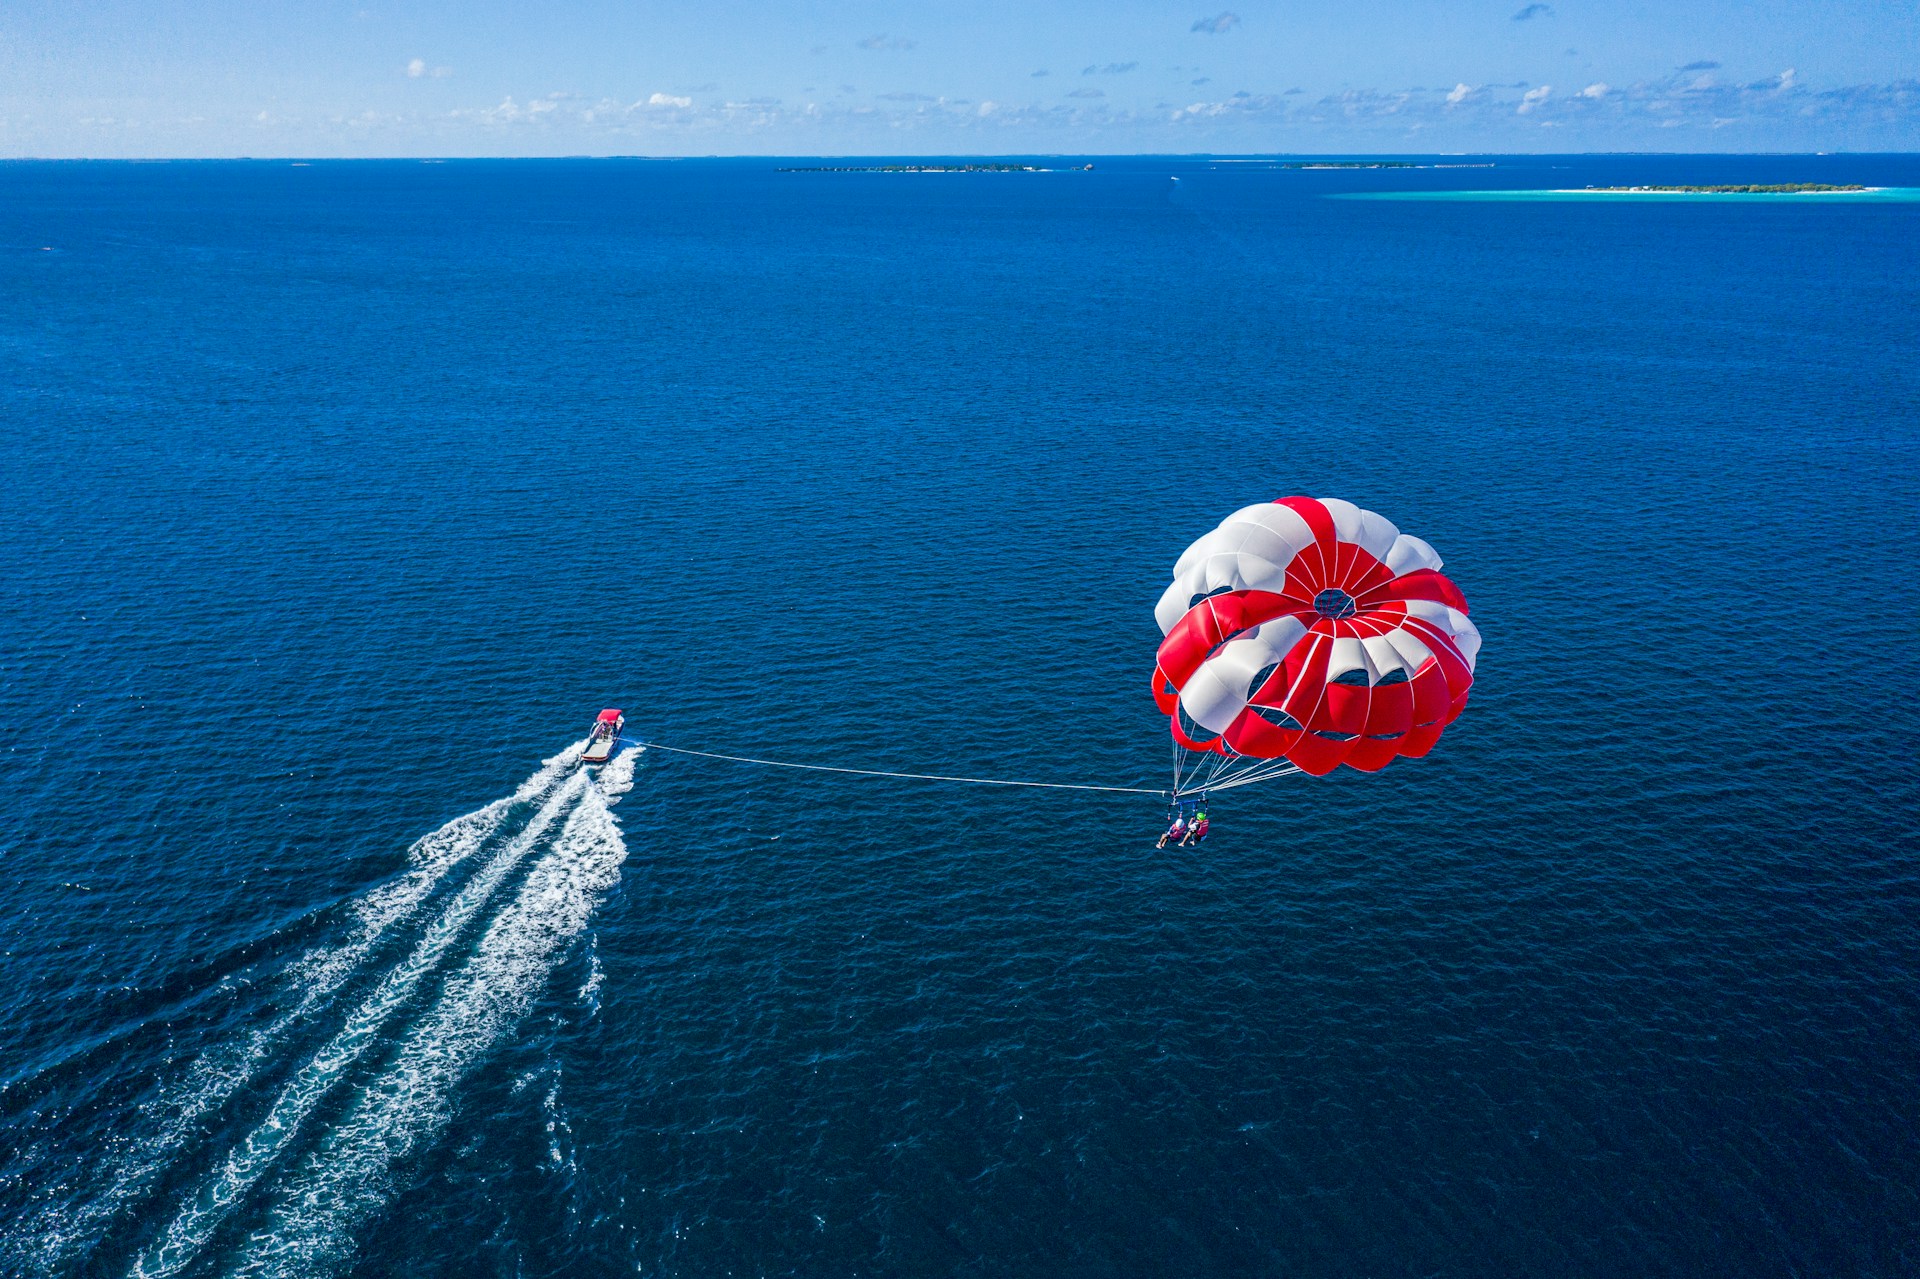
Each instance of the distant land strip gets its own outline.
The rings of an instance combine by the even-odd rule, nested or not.
[[[1862,192],[1869,188],[1856,184],[1790,183],[1784,184],[1707,185],[1663,185],[1588,187],[1583,190],[1606,193],[1783,194],[1846,192]]]
[[[953,165],[923,164],[902,164],[859,166],[787,166],[779,168],[778,172],[809,173],[900,173],[1055,172],[1052,168],[1031,165],[1007,163],[969,163]],[[1071,171],[1091,171],[1095,166],[1090,163],[1071,167]]]
[[[1492,163],[1425,164],[1408,161],[1296,161],[1279,163],[1277,167],[1285,169],[1302,170],[1398,169],[1481,168],[1496,167]]]

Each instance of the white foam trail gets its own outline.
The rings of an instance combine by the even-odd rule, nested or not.
[[[343,1076],[378,1041],[378,1032],[441,963],[462,932],[543,836],[561,811],[590,792],[584,772],[575,771],[504,849],[473,874],[439,916],[430,923],[413,951],[383,977],[379,984],[326,1045],[310,1058],[282,1090],[268,1116],[230,1154],[180,1210],[163,1235],[137,1262],[131,1273],[149,1279],[176,1274],[192,1261],[224,1218],[287,1149],[319,1103]],[[594,794],[594,808],[604,813],[604,803]]]
[[[577,993],[577,997],[584,1008],[589,1019],[597,1017],[601,1008],[600,991],[604,981],[604,972],[597,951],[597,942],[590,939],[588,953],[589,969],[588,976]]]
[[[288,966],[280,983],[300,992],[294,1006],[248,1037],[243,1052],[203,1056],[190,1078],[195,1085],[184,1093],[162,1097],[148,1111],[164,1113],[181,1130],[224,1102],[247,1081],[293,1027],[331,999],[358,971],[391,929],[405,922],[451,871],[484,845],[514,807],[539,797],[573,770],[585,740],[550,758],[511,795],[456,818],[416,841],[407,851],[413,871],[373,889],[354,902],[349,936],[337,946],[315,949]]]
[[[284,983],[299,990],[300,996],[294,1007],[252,1037],[255,1043],[275,1043],[291,1026],[324,1004],[355,975],[392,928],[406,921],[449,873],[484,845],[515,807],[539,798],[574,771],[585,740],[548,759],[510,795],[457,818],[416,841],[408,850],[411,872],[371,890],[353,903],[354,922],[348,939],[336,947],[313,950],[287,968]]]
[[[415,841],[409,849],[410,872],[371,890],[354,902],[348,936],[336,946],[313,949],[286,968],[279,983],[299,992],[293,1005],[234,1044],[205,1052],[182,1078],[142,1105],[137,1139],[124,1142],[125,1155],[106,1170],[111,1182],[79,1203],[51,1205],[35,1220],[8,1231],[7,1250],[21,1254],[30,1272],[51,1273],[80,1250],[95,1244],[111,1220],[143,1196],[197,1130],[202,1119],[222,1107],[254,1079],[296,1028],[337,994],[395,927],[405,923],[451,871],[486,844],[514,807],[540,797],[575,769],[585,738],[545,761],[511,795],[464,814]]]
[[[542,1107],[548,1147],[549,1162],[557,1169],[574,1170],[571,1129],[565,1108],[560,1099],[560,1071],[556,1068],[543,1098]]]
[[[643,747],[633,747],[622,751],[599,772],[594,781],[609,806],[615,805],[633,787],[635,770]]]
[[[410,1030],[394,1060],[366,1089],[326,1140],[309,1153],[266,1225],[252,1237],[238,1274],[305,1277],[337,1268],[352,1256],[357,1229],[384,1205],[391,1193],[391,1171],[440,1131],[452,1117],[455,1086],[523,1019],[571,943],[585,928],[599,897],[616,883],[628,850],[604,800],[591,789],[570,815],[551,852],[537,861],[512,903],[492,921],[473,956],[448,981],[440,1001]]]

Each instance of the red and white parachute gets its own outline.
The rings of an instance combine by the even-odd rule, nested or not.
[[[1176,792],[1221,789],[1295,771],[1324,776],[1340,765],[1377,772],[1398,756],[1423,756],[1465,707],[1481,640],[1461,591],[1439,571],[1443,563],[1432,547],[1377,514],[1341,500],[1289,497],[1239,510],[1183,553],[1155,613],[1163,634],[1153,683],[1156,702],[1171,717]]]

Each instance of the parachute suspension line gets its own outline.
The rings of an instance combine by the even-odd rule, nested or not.
[[[1298,766],[1283,757],[1271,759],[1209,752],[1181,752],[1176,744],[1174,799],[1181,800],[1208,792],[1231,789],[1301,772]],[[1203,755],[1207,758],[1189,760],[1189,756]]]
[[[983,785],[1167,796],[1168,791],[1156,788],[1109,786],[912,773],[816,765],[716,753],[669,746],[643,741],[637,743],[646,749],[738,763],[843,774]]]
[[[1212,761],[1202,758],[1195,758],[1201,754],[1183,746],[1177,739],[1172,739],[1173,790],[1171,796],[1177,806],[1183,803],[1190,794],[1202,790],[1202,786],[1189,784],[1189,779],[1198,775]]]
[[[1264,766],[1256,767],[1211,784],[1211,789],[1224,790],[1257,783],[1299,773],[1300,769],[1290,761],[1280,759],[1271,761],[1263,761]]]
[[[1177,802],[1211,791],[1226,790],[1300,772],[1299,767],[1284,757],[1270,759],[1243,755],[1195,751],[1184,748],[1176,741],[1174,745],[1173,773],[1174,785],[1172,796]]]
[[[1211,776],[1211,769],[1216,766],[1221,757],[1216,754],[1192,751],[1176,740],[1172,743],[1174,755],[1174,798],[1181,799],[1190,794],[1206,790],[1206,778]]]

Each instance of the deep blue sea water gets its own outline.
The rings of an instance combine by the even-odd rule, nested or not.
[[[1332,193],[1679,182],[1920,182],[1920,157],[1498,158],[1495,168],[1304,172],[1190,159],[1097,160],[1094,172],[949,175],[782,174],[777,161],[0,164],[0,991],[0,1273],[27,1275],[1889,1276],[1920,1273],[1920,915],[1914,566],[1920,559],[1920,206],[1899,203],[1337,201]],[[1161,806],[1150,797],[970,788],[762,769],[642,752],[591,792],[559,756],[606,704],[661,743],[865,768],[1161,786],[1167,731],[1150,698],[1155,602],[1179,551],[1235,507],[1293,492],[1354,499],[1438,547],[1486,638],[1471,708],[1427,760],[1222,796],[1203,852],[1155,853]]]

